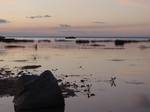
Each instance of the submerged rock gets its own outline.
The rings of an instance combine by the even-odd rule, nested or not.
[[[39,43],[44,42],[50,43],[52,41],[50,40],[38,40]]]
[[[41,67],[41,65],[26,65],[28,66],[23,66],[22,69],[36,69]]]
[[[78,37],[70,36],[69,37],[65,37],[65,39],[76,39]]]
[[[0,34],[0,40],[6,39],[5,38],[5,36],[1,36]]]
[[[76,44],[89,44],[91,42],[88,40],[76,40]]]
[[[50,111],[55,112],[64,112],[64,99],[62,95],[60,87],[58,85],[57,80],[54,76],[50,71],[45,71],[45,72],[40,75],[41,76],[28,75],[24,75],[19,78],[16,83],[17,85],[17,87],[15,95],[13,102],[14,102],[15,111],[18,112],[46,112]]]
[[[116,40],[114,42],[116,47],[117,46],[124,46],[125,44],[132,43],[145,42],[149,42],[146,40]]]
[[[22,39],[8,38],[4,38],[0,37],[0,42],[9,43],[23,43],[21,42],[30,43],[28,42],[32,43],[35,41],[33,40]]]
[[[15,48],[25,48],[25,46],[19,45],[7,45],[4,47],[8,49]]]

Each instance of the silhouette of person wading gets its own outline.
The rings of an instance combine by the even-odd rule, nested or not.
[[[111,87],[116,87],[116,85],[115,80],[118,78],[114,77],[110,77],[112,78],[109,80]]]

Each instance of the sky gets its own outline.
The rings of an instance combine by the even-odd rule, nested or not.
[[[21,35],[28,36],[32,35],[39,36],[73,36],[98,36],[102,37],[107,36],[120,36],[124,37],[131,36],[150,36],[150,0],[0,0],[0,35],[7,35],[14,36]]]

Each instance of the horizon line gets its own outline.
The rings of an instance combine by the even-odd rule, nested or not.
[[[59,36],[45,35],[38,35],[40,36],[32,35],[4,35],[2,36],[9,37],[54,37],[58,38],[63,37],[70,37],[83,38],[150,38],[150,36]]]

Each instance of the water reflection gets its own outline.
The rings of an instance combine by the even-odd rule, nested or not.
[[[149,57],[150,54],[149,49],[143,51],[136,47],[131,49],[126,46],[124,50],[116,50],[122,48],[106,45],[105,49],[79,49],[62,49],[61,47],[56,49],[52,48],[42,48],[41,49],[42,45],[38,44],[38,50],[33,44],[32,49],[28,48],[24,49],[15,49],[7,50],[6,56],[0,55],[2,60],[1,64],[2,66],[9,65],[8,68],[10,67],[13,71],[12,67],[17,67],[17,72],[19,76],[25,73],[19,69],[23,66],[32,65],[40,65],[43,67],[36,69],[38,73],[46,69],[51,69],[55,74],[59,80],[63,94],[68,102],[66,104],[66,112],[81,112],[86,108],[91,109],[90,112],[95,112],[99,110],[103,112],[107,111],[107,107],[108,109],[116,112],[121,112],[117,109],[125,110],[123,109],[125,108],[129,110],[132,108],[127,106],[128,101],[132,102],[131,100],[133,97],[128,100],[122,100],[124,99],[128,99],[127,96],[133,93],[144,92],[149,94],[149,85],[146,84],[149,82],[149,69],[148,67],[150,62]],[[13,77],[17,75],[12,72],[8,69],[2,69],[1,75],[0,73],[1,78],[9,78],[9,80],[0,81],[0,95],[10,95],[14,96],[14,90],[12,86],[14,82],[11,80],[17,80]],[[148,108],[149,110],[149,100],[147,96],[140,95],[133,100],[134,105],[136,104],[137,107]],[[50,111],[55,112],[62,112],[65,110],[63,109],[58,110],[47,107],[48,108],[37,108],[34,110],[21,110],[17,112],[46,112]],[[27,74],[33,74],[35,71],[30,69],[30,73],[26,69]],[[116,78],[106,74],[118,74]],[[78,111],[74,109],[78,107]],[[111,59],[111,62],[106,60]],[[134,85],[141,85],[139,86],[132,86]],[[88,74],[94,74],[92,76]],[[96,83],[100,81],[102,83]],[[104,91],[98,91],[100,90],[106,90]],[[8,110],[4,112],[9,112]],[[131,110],[127,112],[132,112]],[[146,112],[145,110],[141,112]],[[111,106],[108,104],[112,104]],[[116,103],[119,102],[119,104]],[[72,105],[69,104],[72,103]]]
[[[34,47],[36,52],[38,49],[38,44],[36,43]]]

